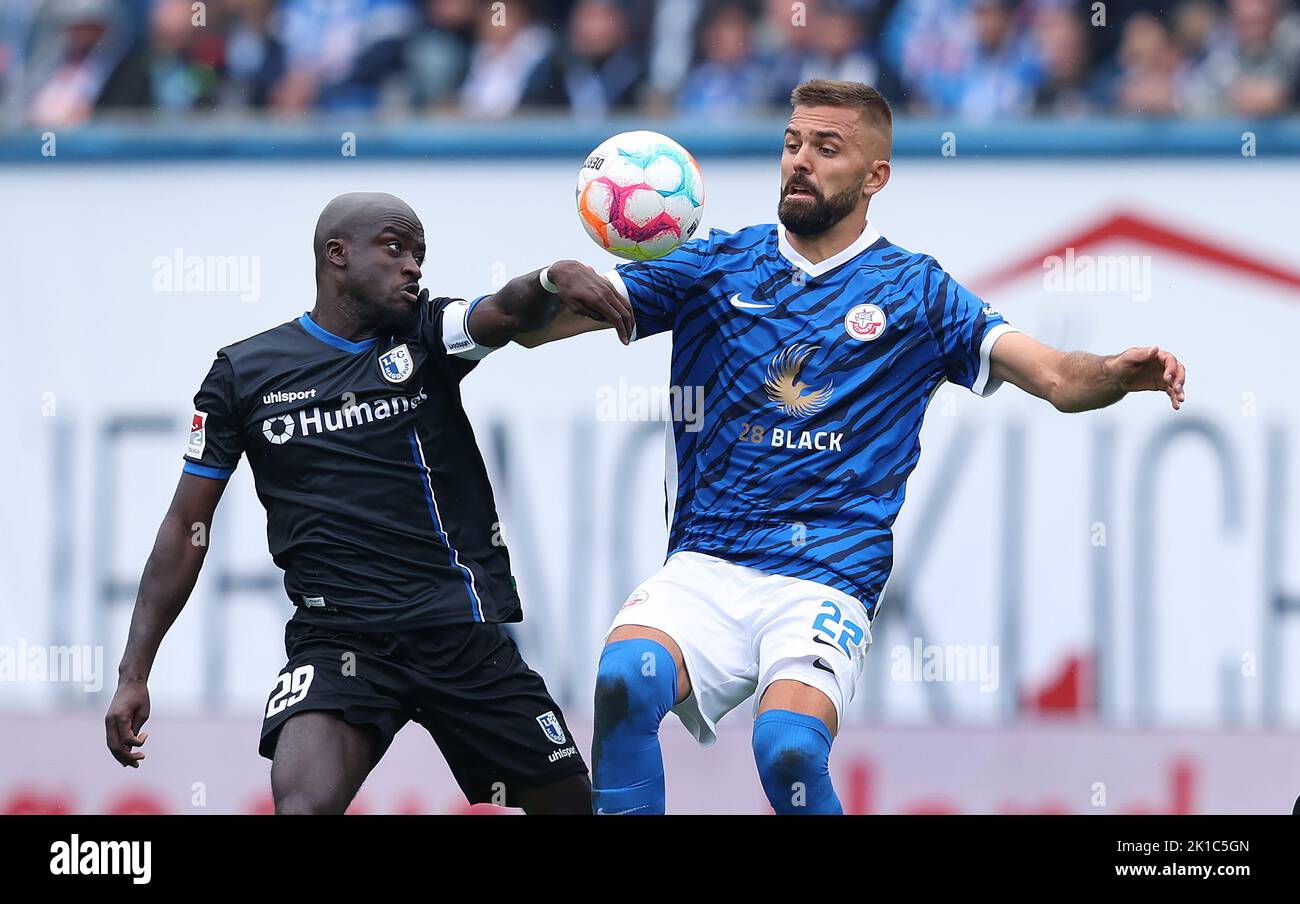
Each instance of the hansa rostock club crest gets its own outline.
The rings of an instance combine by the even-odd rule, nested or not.
[[[867,303],[858,305],[849,311],[844,320],[845,329],[849,336],[859,341],[872,341],[880,337],[884,332],[886,320],[884,312],[878,305]]]

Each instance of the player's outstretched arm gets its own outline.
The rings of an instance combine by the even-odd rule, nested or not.
[[[119,683],[105,718],[107,747],[123,766],[137,767],[145,754],[132,749],[143,744],[148,735],[139,733],[150,712],[147,682],[160,642],[186,603],[196,581],[206,553],[213,514],[228,481],[183,473],[168,511],[160,527],[139,586],[125,651],[119,666]]]
[[[467,326],[477,342],[485,346],[498,347],[525,336],[536,336],[564,314],[586,318],[598,327],[613,326],[624,344],[630,342],[635,323],[631,306],[607,280],[585,265],[575,261],[558,261],[545,270],[550,286],[543,284],[541,270],[512,279],[496,293],[475,304]]]
[[[612,328],[612,324],[577,313],[567,308],[562,308],[549,323],[540,329],[515,335],[514,342],[525,347],[532,348],[545,344],[593,331]]]
[[[996,340],[990,358],[992,378],[1009,382],[1047,401],[1062,412],[1081,412],[1112,405],[1131,391],[1160,391],[1168,395],[1176,411],[1185,400],[1185,367],[1174,355],[1155,346],[1130,348],[1116,355],[1101,356],[1083,352],[1064,353],[1021,333],[1009,333]]]

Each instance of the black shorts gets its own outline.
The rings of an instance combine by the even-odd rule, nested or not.
[[[560,711],[539,675],[527,667],[513,641],[498,624],[472,623],[387,634],[350,633],[314,626],[293,618],[285,628],[287,662],[267,702],[258,752],[273,759],[279,730],[293,715],[308,711],[335,711],[348,723],[373,729],[376,743],[372,769],[408,720],[418,722],[432,735],[468,800],[519,806],[515,791],[541,787],[588,770]]]

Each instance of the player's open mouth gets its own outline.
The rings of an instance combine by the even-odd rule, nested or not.
[[[809,190],[801,186],[796,186],[787,189],[785,196],[787,198],[815,198],[815,195]]]
[[[418,293],[419,289],[417,284],[411,284],[402,288],[401,293],[406,300],[412,304],[418,304]]]

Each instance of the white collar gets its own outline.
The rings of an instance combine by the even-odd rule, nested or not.
[[[780,253],[793,264],[810,276],[819,276],[845,263],[871,246],[880,238],[880,233],[867,221],[859,237],[851,244],[837,254],[818,263],[812,263],[792,247],[788,239],[784,225],[778,223],[778,245]]]

